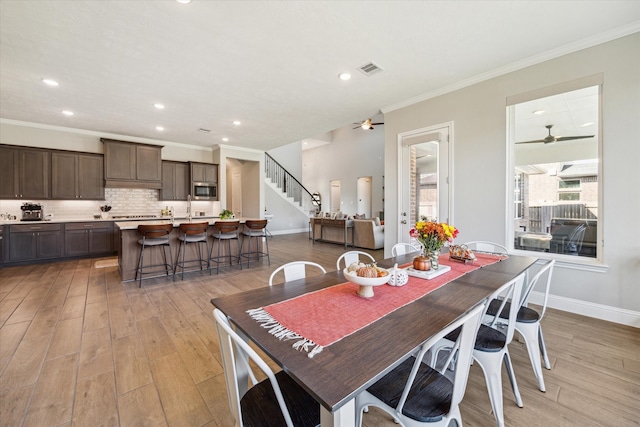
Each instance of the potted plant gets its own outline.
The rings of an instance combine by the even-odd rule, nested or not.
[[[224,219],[230,219],[234,218],[234,215],[232,211],[225,209],[219,214],[220,219],[226,220]]]

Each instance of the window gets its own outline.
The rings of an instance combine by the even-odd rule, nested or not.
[[[599,123],[599,84],[584,85],[563,91],[561,87],[544,89],[537,94],[528,94],[510,98],[508,110],[511,140],[509,149],[512,163],[508,166],[514,185],[510,202],[513,209],[514,224],[510,231],[513,237],[514,249],[559,254],[553,256],[595,258],[600,257],[599,230],[602,219],[599,210],[601,195]]]
[[[523,187],[524,173],[515,173],[514,196],[514,203],[515,219],[520,219],[524,216],[523,193]]]

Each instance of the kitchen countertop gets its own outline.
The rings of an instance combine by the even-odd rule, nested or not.
[[[142,221],[116,221],[116,225],[122,230],[133,230],[137,229],[138,225],[149,225],[166,224],[170,222],[170,218],[165,218],[163,219],[158,219]],[[185,218],[174,218],[173,226],[178,228],[181,223],[187,223],[189,222],[194,223],[203,222],[207,222],[211,225],[218,221],[226,221],[221,219],[218,217],[194,217],[189,221]],[[232,220],[239,220],[242,224],[248,219],[254,219],[252,218],[236,218]]]
[[[112,218],[105,218],[107,219],[100,218],[96,219],[92,217],[82,217],[80,218],[54,218],[37,221],[21,221],[20,219],[14,220],[0,220],[0,225],[13,225],[17,224],[26,225],[31,224],[54,223],[92,222],[114,222],[118,223],[125,222],[130,222],[138,224],[142,221],[154,221],[162,223],[165,223],[171,219],[168,217],[163,217],[151,218],[151,217],[135,219],[125,218],[116,219]],[[194,217],[191,222],[199,222],[196,220],[209,220],[207,221],[220,218],[216,216],[205,216],[203,217]],[[188,219],[185,217],[175,217],[174,221],[184,221]]]

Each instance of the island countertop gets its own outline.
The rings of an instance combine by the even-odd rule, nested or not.
[[[211,226],[215,223],[221,221],[240,221],[241,225],[245,223],[247,219],[251,220],[252,218],[238,218],[226,220],[221,219],[218,217],[194,217],[190,220],[183,218],[174,218],[173,223],[174,228],[178,228],[181,223],[201,223],[206,222]],[[132,220],[120,221],[115,221],[115,225],[122,230],[136,230],[139,225],[152,225],[167,224],[173,222],[168,218],[160,218],[155,220],[131,221]]]

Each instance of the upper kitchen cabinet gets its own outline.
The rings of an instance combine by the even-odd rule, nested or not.
[[[195,182],[218,183],[218,164],[213,164],[199,163],[191,162],[191,181]]]
[[[187,200],[187,196],[189,192],[190,185],[189,180],[189,164],[180,162],[162,161],[162,188],[159,194],[160,200]]]
[[[10,146],[0,146],[0,199],[46,199],[50,197],[50,172],[51,156],[50,151],[34,149],[28,149]]]
[[[100,139],[104,144],[104,163],[105,187],[143,188],[162,189],[162,175],[161,146],[132,143],[121,141],[105,139]]]
[[[75,199],[104,200],[104,189],[103,156],[98,154],[73,153],[63,152],[52,152],[52,199]]]

